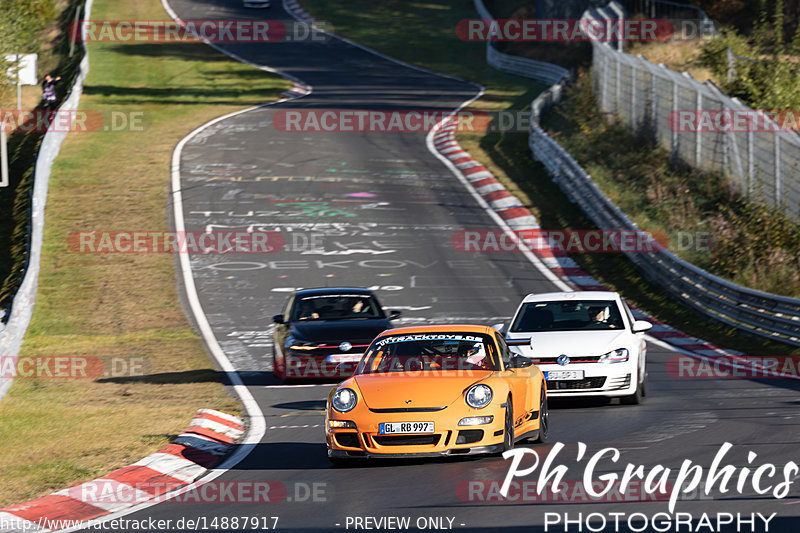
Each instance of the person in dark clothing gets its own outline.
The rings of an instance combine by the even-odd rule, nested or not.
[[[45,109],[50,110],[54,108],[56,104],[56,94],[55,87],[57,82],[61,80],[60,76],[53,78],[48,73],[42,83],[42,89],[43,93],[42,98],[43,105]]]

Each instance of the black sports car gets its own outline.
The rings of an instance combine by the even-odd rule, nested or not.
[[[331,379],[347,377],[354,371],[356,363],[374,338],[383,331],[392,327],[389,321],[401,316],[400,311],[390,311],[388,316],[370,290],[362,288],[317,288],[293,291],[284,308],[284,313],[272,317],[275,324],[273,354],[273,372],[278,379]]]

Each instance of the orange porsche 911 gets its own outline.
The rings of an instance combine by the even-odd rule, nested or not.
[[[512,355],[502,335],[491,327],[472,325],[401,327],[383,332],[371,344],[360,360],[353,376],[339,384],[328,397],[325,427],[329,459],[335,464],[358,458],[391,457],[415,457],[504,452],[521,440],[545,441],[548,433],[548,411],[546,385],[541,372],[528,358]]]

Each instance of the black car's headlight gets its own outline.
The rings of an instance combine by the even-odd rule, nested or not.
[[[357,400],[356,394],[352,389],[346,388],[341,388],[334,393],[331,399],[331,405],[337,412],[345,413],[351,411],[356,406]]]
[[[493,397],[493,393],[491,388],[484,384],[478,384],[471,387],[466,393],[465,398],[466,403],[472,408],[479,409],[486,407],[491,401]]]
[[[628,361],[629,357],[629,353],[628,349],[624,348],[619,348],[621,349],[614,350],[603,355],[599,358],[598,362],[603,363],[615,363],[624,362]]]
[[[288,337],[286,342],[286,346],[289,350],[304,351],[313,350],[317,348],[317,344],[315,343],[300,340],[292,336]]]

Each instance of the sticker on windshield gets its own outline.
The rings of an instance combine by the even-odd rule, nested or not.
[[[462,341],[481,342],[482,338],[474,336],[461,334],[415,334],[417,335],[395,336],[382,339],[377,342],[377,346],[383,346],[387,344],[401,342],[434,340],[455,341]]]

